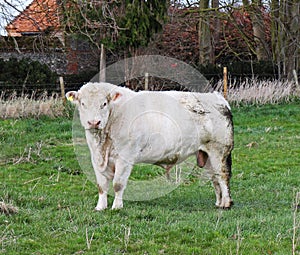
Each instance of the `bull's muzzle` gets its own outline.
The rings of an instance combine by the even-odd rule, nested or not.
[[[89,121],[87,122],[89,126],[90,129],[99,129],[99,126],[101,122],[100,120],[92,120],[94,121]]]

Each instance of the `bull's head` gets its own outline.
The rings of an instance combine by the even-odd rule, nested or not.
[[[105,128],[109,119],[110,113],[115,103],[119,101],[122,96],[121,92],[116,89],[109,88],[106,86],[100,86],[103,84],[95,83],[89,83],[81,87],[80,91],[70,91],[66,94],[66,98],[71,102],[77,106],[79,111],[81,123],[83,127],[87,130],[93,130],[97,129],[100,130]]]

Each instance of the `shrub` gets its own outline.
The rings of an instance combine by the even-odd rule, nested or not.
[[[6,61],[0,58],[0,87],[2,91],[7,90],[11,91],[14,90],[18,91],[19,93],[30,92],[34,89],[40,90],[42,86],[44,90],[53,89],[57,84],[57,75],[50,70],[46,64],[42,64],[37,61],[32,61],[28,59],[23,59],[19,60],[15,58],[13,58]],[[48,87],[44,86],[47,85]]]

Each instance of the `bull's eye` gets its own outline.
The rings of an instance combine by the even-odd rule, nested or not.
[[[81,102],[81,106],[85,106],[84,102]]]
[[[102,110],[107,104],[107,102],[104,102],[100,107]]]

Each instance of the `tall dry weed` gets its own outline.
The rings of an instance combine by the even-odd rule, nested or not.
[[[297,97],[300,97],[300,88],[297,87],[295,82],[278,80],[269,80],[261,81],[257,79],[249,79],[241,83],[237,80],[232,81],[229,85],[227,96],[228,101],[233,105],[248,104],[272,104],[282,102],[288,102]],[[63,101],[57,93],[50,95],[46,92],[38,97],[33,93],[30,95],[24,95],[19,98],[15,92],[8,96],[3,92],[2,92],[0,96],[0,118],[4,119],[11,118],[20,118],[45,116],[54,117],[63,116],[68,113],[65,108]],[[216,90],[222,93],[223,91],[223,82],[221,79],[217,85]]]
[[[45,92],[37,98],[35,94],[18,96],[16,93],[12,93],[11,95],[7,96],[3,92],[0,96],[0,118],[4,119],[13,118],[19,118],[36,117],[45,116],[54,117],[63,116],[65,112],[65,107],[61,98],[57,93],[50,95],[47,94],[47,92]]]
[[[288,102],[296,97],[300,97],[300,90],[293,81],[271,80],[267,80],[261,81],[257,79],[249,79],[240,83],[236,80],[235,80],[230,84],[228,89],[227,98],[230,103],[234,105],[247,104],[258,104],[258,105],[279,103],[282,102]],[[223,92],[223,82],[219,81],[217,89],[219,92]]]

